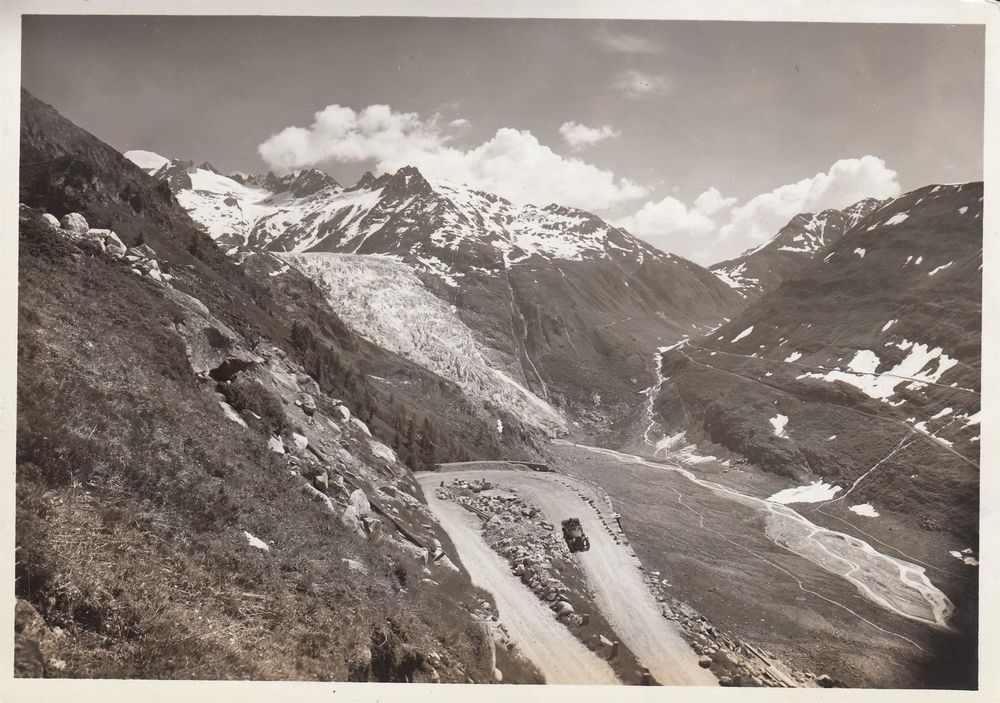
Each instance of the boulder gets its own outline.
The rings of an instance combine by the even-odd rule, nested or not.
[[[341,515],[341,520],[343,524],[361,537],[365,537],[366,535],[365,531],[357,512],[353,505],[348,505]]]
[[[835,682],[828,674],[822,674],[815,677],[815,681],[820,687],[827,688],[831,688],[835,686]]]
[[[125,255],[127,248],[115,232],[111,231],[104,239],[108,254],[119,258]]]
[[[157,255],[154,249],[146,244],[144,243],[128,249],[128,254],[137,256],[143,259],[155,259]]]
[[[559,615],[566,615],[571,614],[575,612],[573,606],[569,602],[562,600],[558,600],[553,606],[553,610]]]
[[[377,536],[382,533],[384,526],[380,519],[369,514],[360,517],[361,523],[366,533],[370,535]]]
[[[86,220],[81,214],[73,212],[63,216],[60,222],[62,229],[74,235],[79,236],[85,235],[90,228]]]
[[[270,552],[270,546],[262,540],[253,535],[249,531],[244,531],[245,538],[250,546],[265,552]]]
[[[350,496],[349,503],[355,510],[359,517],[369,514],[371,511],[370,503],[366,495],[363,490],[359,488],[353,491]]]
[[[281,455],[285,454],[284,446],[280,438],[273,436],[268,439],[268,449],[271,451]]]
[[[50,226],[56,229],[60,229],[60,223],[58,219],[54,216],[48,213],[44,213],[41,218]]]
[[[295,378],[298,385],[304,392],[314,394],[319,393],[320,389],[318,384],[310,375],[303,373],[298,373]]]
[[[314,415],[317,409],[316,402],[311,394],[303,392],[298,394],[294,402],[296,406],[300,407],[307,416],[311,416]]]
[[[322,471],[313,478],[313,484],[319,491],[328,492],[329,486],[329,476],[327,471]]]
[[[309,441],[307,437],[296,432],[292,432],[291,437],[294,447],[298,451],[305,451],[309,445]]]
[[[706,669],[710,668],[712,664],[712,660],[708,655],[704,655],[698,658],[698,662],[699,666]]]

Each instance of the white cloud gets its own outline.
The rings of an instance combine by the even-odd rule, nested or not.
[[[885,198],[900,195],[900,188],[896,172],[888,167],[882,159],[870,154],[859,158],[842,159],[834,163],[829,170],[759,195],[732,210],[729,222],[720,229],[720,247],[730,256],[768,240],[795,215],[804,212],[817,212],[831,208],[843,208],[866,197]]]
[[[617,224],[624,227],[631,233],[640,237],[656,247],[685,256],[691,256],[697,243],[702,242],[717,228],[716,222],[707,214],[696,207],[690,208],[678,199],[668,196],[659,201],[646,203],[632,215],[621,219]]]
[[[528,131],[502,128],[489,140],[471,150],[451,146],[451,137],[441,129],[437,119],[423,120],[417,113],[399,113],[384,105],[373,105],[358,111],[337,105],[331,105],[316,113],[311,127],[289,127],[270,137],[257,148],[268,166],[280,172],[332,162],[374,162],[376,172],[393,171],[405,165],[414,165],[430,179],[448,179],[498,194],[517,203],[547,204],[552,202],[594,210],[606,209],[648,195],[644,187],[576,158],[563,157],[541,143]]]
[[[718,189],[713,186],[699,195],[694,202],[695,208],[700,212],[708,216],[713,216],[721,211],[732,207],[737,201],[736,197],[724,198]]]
[[[620,90],[630,99],[637,100],[647,97],[668,94],[670,87],[670,83],[664,75],[649,73],[633,69],[619,73],[614,84],[616,88]]]
[[[826,171],[756,196],[735,208],[736,198],[725,198],[714,186],[699,194],[690,207],[674,197],[645,203],[633,214],[619,220],[619,224],[655,246],[705,264],[711,264],[734,257],[769,240],[794,216],[800,213],[843,208],[867,197],[885,198],[900,195],[897,173],[878,157],[868,156],[838,160]]]
[[[664,50],[662,46],[648,39],[627,33],[608,30],[602,30],[595,35],[596,40],[608,50],[621,53],[640,54],[647,54],[660,53]]]
[[[562,123],[559,129],[560,134],[568,145],[577,150],[593,144],[621,136],[620,131],[608,125],[597,127],[591,127],[572,121]]]
[[[463,129],[471,125],[470,124],[469,120],[464,118],[458,118],[450,121],[450,126],[457,129]]]

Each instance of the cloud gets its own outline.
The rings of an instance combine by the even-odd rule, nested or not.
[[[668,196],[659,201],[646,203],[632,215],[621,219],[616,223],[658,248],[690,257],[694,249],[691,244],[705,240],[718,226],[711,216],[697,206],[689,207],[680,200],[672,196]],[[709,202],[703,199],[709,191],[705,192],[695,201]],[[718,195],[718,191],[713,187],[710,191]]]
[[[567,144],[575,150],[579,150],[587,146],[609,139],[620,137],[620,131],[608,125],[595,128],[571,121],[562,124],[559,129],[559,133]]]
[[[838,160],[828,170],[758,195],[737,206],[735,197],[725,198],[714,186],[701,193],[690,206],[671,196],[644,204],[633,214],[617,222],[632,233],[660,248],[708,265],[734,257],[769,240],[798,213],[844,208],[866,197],[886,198],[898,196],[901,190],[895,173],[880,157],[868,156]]]
[[[725,209],[731,208],[737,201],[736,197],[724,198],[718,189],[713,186],[699,195],[694,202],[695,208],[700,212],[708,216],[712,216]]]
[[[351,163],[373,161],[377,172],[394,171],[405,165],[414,165],[430,179],[448,179],[500,195],[516,203],[548,204],[552,202],[594,210],[602,210],[647,196],[647,188],[576,158],[563,157],[544,145],[529,131],[501,128],[485,143],[470,149],[457,148],[436,119],[424,120],[416,113],[399,113],[384,105],[371,105],[359,111],[337,105],[330,105],[316,113],[311,127],[288,127],[265,140],[258,148],[259,154],[272,169],[280,172],[332,162]]]
[[[658,74],[653,74],[633,69],[620,72],[616,78],[614,86],[623,92],[627,98],[637,100],[652,96],[665,95],[670,91],[670,83],[666,76]]]
[[[817,212],[831,208],[840,209],[867,197],[883,198],[899,196],[900,188],[896,172],[888,167],[883,159],[870,155],[861,157],[838,160],[826,171],[756,196],[744,204],[733,209],[729,222],[720,229],[720,238],[725,250],[734,254],[768,240],[795,215],[804,212]]]
[[[613,52],[635,54],[651,54],[660,53],[664,50],[662,46],[648,39],[631,34],[604,29],[595,35],[595,39],[605,48]]]
[[[463,129],[469,127],[470,123],[468,119],[462,118],[458,118],[453,120],[449,123],[451,127],[458,129]]]

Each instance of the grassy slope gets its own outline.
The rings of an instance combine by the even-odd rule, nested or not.
[[[423,567],[392,546],[359,538],[302,496],[283,464],[219,411],[217,395],[194,381],[175,325],[185,314],[156,287],[108,258],[83,256],[28,209],[23,209],[20,236],[17,518],[17,587],[20,611],[41,613],[17,622],[20,643],[30,631],[46,660],[46,675],[97,677],[268,678],[402,680],[430,678],[428,654],[438,652],[433,665],[443,681],[492,681],[486,634],[470,613],[484,597],[461,574],[435,573],[437,585],[421,581]],[[307,299],[288,302],[223,258],[163,189],[117,153],[24,92],[22,136],[21,200],[52,213],[83,211],[91,225],[114,228],[129,245],[143,239],[155,248],[162,267],[175,275],[174,286],[197,297],[248,344],[267,338],[286,348],[292,322],[314,323],[327,343],[353,363],[351,344],[337,320]],[[537,674],[515,655],[496,653],[507,681],[537,681]],[[243,530],[266,538],[274,547],[268,556],[248,546]],[[351,570],[344,558],[355,559],[364,571]]]
[[[63,627],[63,636],[49,643],[51,657],[66,663],[61,675],[92,677],[276,678],[397,680],[417,676],[428,652],[438,650],[447,663],[437,669],[444,680],[490,680],[493,672],[484,670],[484,639],[461,603],[471,603],[475,592],[460,576],[433,588],[419,582],[418,564],[355,536],[314,504],[305,503],[295,484],[262,442],[247,443],[245,432],[218,412],[217,397],[197,385],[186,366],[185,352],[169,326],[179,312],[155,287],[106,258],[78,257],[33,215],[22,221],[19,324],[17,527],[17,593],[39,609],[49,627]],[[269,555],[248,546],[242,530],[268,537],[274,546]],[[364,648],[384,641],[370,670],[365,670]],[[366,577],[348,569],[342,558],[356,559],[370,571]]]

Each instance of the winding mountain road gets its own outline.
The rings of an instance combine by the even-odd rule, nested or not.
[[[468,571],[474,584],[493,593],[500,620],[522,653],[535,664],[549,684],[615,684],[620,682],[608,663],[589,650],[571,634],[520,580],[512,574],[506,561],[492,550],[480,536],[480,522],[473,514],[452,501],[440,500],[434,496],[433,483],[441,478],[441,473],[416,475],[423,488],[429,506],[458,549],[461,562]]]
[[[482,562],[499,562],[505,578],[501,579],[494,574],[483,584],[474,573],[473,580],[492,592],[500,605],[501,600],[510,603],[510,608],[501,608],[500,616],[517,642],[522,635],[528,639],[520,648],[544,671],[543,664],[529,652],[539,640],[554,637],[548,631],[550,622],[571,638],[569,631],[555,620],[528,589],[511,575],[506,563],[479,538],[479,524],[471,515],[461,521],[455,511],[468,512],[456,504],[434,498],[433,487],[443,479],[484,479],[504,487],[513,487],[527,500],[538,506],[549,521],[556,525],[567,517],[578,517],[591,543],[591,550],[575,554],[595,595],[595,603],[620,639],[661,685],[718,685],[714,674],[698,665],[697,657],[671,622],[665,619],[642,578],[638,560],[628,546],[616,542],[607,524],[611,522],[610,511],[601,508],[601,498],[589,484],[569,476],[535,472],[482,469],[416,474],[430,506],[459,549],[459,556],[470,572]],[[524,608],[515,618],[520,619],[528,612],[524,597],[545,612],[544,622],[536,616],[524,617],[529,627],[526,633],[514,634],[519,625],[508,623],[505,611]],[[556,650],[559,661],[574,658],[572,652]],[[583,679],[573,678],[572,683],[586,683]],[[551,650],[563,644],[546,645]],[[591,498],[597,509],[584,499]]]

